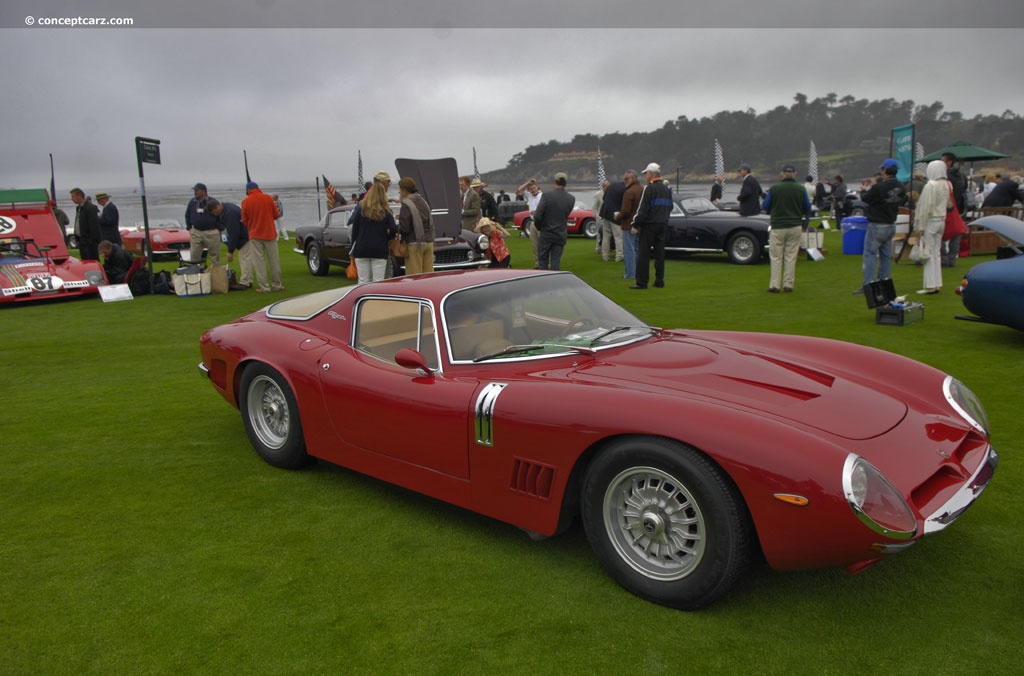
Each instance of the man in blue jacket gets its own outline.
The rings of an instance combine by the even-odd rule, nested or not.
[[[218,228],[226,233],[226,243],[228,251],[227,258],[228,264],[233,261],[235,250],[239,254],[240,276],[238,282],[231,281],[230,290],[243,290],[251,288],[256,261],[253,255],[253,250],[249,240],[248,229],[241,220],[241,209],[238,205],[231,203],[222,203],[213,198],[208,198],[207,207],[211,214],[218,218]]]

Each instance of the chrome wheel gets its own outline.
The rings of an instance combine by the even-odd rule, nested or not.
[[[587,469],[580,493],[581,515],[587,538],[603,567],[619,584],[638,596],[671,607],[690,610],[706,607],[731,589],[753,561],[755,542],[752,525],[742,497],[728,475],[706,455],[679,442],[659,437],[623,436],[605,445]]]
[[[761,253],[760,244],[754,235],[748,232],[740,232],[731,236],[727,245],[727,253],[730,259],[733,263],[743,265],[755,263],[759,260]]]
[[[248,390],[246,404],[253,430],[259,441],[269,449],[275,450],[283,447],[288,438],[291,424],[289,407],[283,391],[273,379],[265,375],[260,375],[253,379]]]
[[[705,552],[707,527],[699,506],[690,492],[678,479],[663,471],[650,467],[634,467],[621,472],[608,484],[603,503],[603,514],[609,540],[621,558],[636,571],[649,578],[666,581],[677,580],[687,576],[698,566]]]

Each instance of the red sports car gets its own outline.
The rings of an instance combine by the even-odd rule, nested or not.
[[[0,190],[0,302],[45,300],[98,293],[99,287],[108,284],[102,265],[98,261],[78,259],[70,256],[61,227],[57,222],[50,207],[49,197],[45,189]]]
[[[188,230],[175,220],[160,220],[150,222],[150,241],[152,245],[152,253],[148,249],[145,238],[145,228],[143,224],[137,222],[134,228],[120,231],[124,249],[134,255],[143,256],[180,256],[182,251],[188,251],[190,247],[190,236]]]
[[[682,609],[698,609],[720,598],[761,557],[779,571],[842,565],[854,572],[905,549],[956,520],[987,486],[999,458],[990,445],[987,417],[977,397],[954,377],[900,356],[862,346],[808,337],[733,332],[668,330],[650,327],[569,273],[515,270],[445,272],[333,289],[277,302],[251,315],[209,330],[201,339],[202,369],[220,395],[239,409],[250,441],[267,463],[297,469],[317,457],[518,526],[534,535],[554,536],[579,517],[598,560],[623,587],[647,600]]]
[[[567,223],[568,234],[582,234],[586,237],[592,239],[597,238],[599,227],[594,212],[581,201],[577,201],[575,207],[570,213]],[[513,217],[513,226],[528,233],[533,226],[533,218],[530,210],[516,212]]]

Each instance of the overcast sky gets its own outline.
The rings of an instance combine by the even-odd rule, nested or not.
[[[243,182],[242,150],[247,150],[252,178],[272,184],[309,182],[322,173],[338,184],[355,178],[358,150],[367,176],[382,168],[393,172],[395,157],[456,157],[461,173],[472,173],[474,146],[480,171],[498,169],[526,146],[588,133],[649,131],[683,115],[696,119],[724,110],[764,110],[792,104],[794,94],[914,101],[918,105],[940,102],[963,115],[1024,113],[1024,91],[1019,75],[1024,58],[1024,14],[1014,0],[976,0],[969,6],[944,0],[858,0],[845,9],[807,0],[720,0],[716,3],[569,1],[436,0],[415,5],[392,0],[350,5],[322,0],[226,0],[209,6],[184,0],[139,10],[131,0],[85,2],[8,0],[0,12],[0,88],[6,101],[0,111],[0,188],[44,186],[49,184],[49,153],[54,155],[58,192],[77,185],[89,192],[138,184],[134,136],[160,139],[162,165],[145,165],[147,185]],[[28,28],[29,17],[132,16],[134,28]]]

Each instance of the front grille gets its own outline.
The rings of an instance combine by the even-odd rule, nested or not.
[[[451,266],[472,262],[472,251],[468,249],[458,248],[443,249],[439,250],[435,248],[434,255],[434,267]]]

